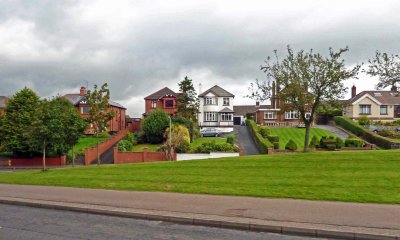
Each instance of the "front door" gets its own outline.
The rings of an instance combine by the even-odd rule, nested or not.
[[[394,118],[400,118],[400,105],[395,105],[394,108]]]

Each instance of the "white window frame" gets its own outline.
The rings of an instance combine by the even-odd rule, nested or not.
[[[212,97],[205,97],[204,100],[204,105],[216,105],[218,104],[217,99],[218,98]]]
[[[359,114],[362,115],[371,115],[371,105],[361,104],[359,106]]]
[[[277,119],[277,115],[275,111],[267,111],[269,112],[264,112],[264,119],[270,119],[272,120]]]
[[[157,107],[157,101],[155,100],[151,100],[151,108],[154,109]]]
[[[221,121],[227,122],[232,121],[233,121],[233,114],[231,113],[221,113]]]
[[[380,115],[388,115],[388,105],[381,105],[380,108]],[[385,110],[385,111],[383,114],[382,111],[384,108]]]
[[[89,106],[81,106],[81,114],[90,114],[90,110]],[[87,112],[84,111],[84,108],[87,108]]]
[[[285,112],[285,119],[298,119],[299,117],[299,116],[297,112],[298,111],[287,111],[289,112]]]
[[[224,96],[223,101],[223,105],[225,106],[229,106],[230,104],[230,99],[229,98],[225,98]]]
[[[218,120],[218,113],[216,112],[204,112],[204,121],[207,122],[217,122]]]

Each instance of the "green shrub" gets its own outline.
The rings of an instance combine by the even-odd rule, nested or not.
[[[246,122],[246,124],[253,138],[256,143],[259,150],[262,154],[264,154],[268,152],[268,148],[273,148],[274,146],[269,140],[264,138],[258,131],[259,130],[257,125],[256,124],[253,120],[247,119]]]
[[[344,142],[341,138],[337,137],[336,140],[336,149],[340,149],[344,146]]]
[[[131,151],[132,151],[132,148],[133,146],[131,142],[127,140],[121,140],[120,142],[119,140],[117,147],[118,145],[118,150],[122,152]]]
[[[280,145],[279,142],[273,142],[274,149],[279,149]]]
[[[259,127],[259,131],[258,131],[261,135],[263,138],[268,138],[268,137],[271,133],[271,132],[270,128],[266,127]]]
[[[279,136],[275,135],[269,135],[267,138],[270,142],[275,143],[275,142],[279,142]]]
[[[370,122],[367,116],[363,115],[359,118],[358,123],[363,126],[364,126],[369,124]]]
[[[317,148],[319,144],[319,141],[317,137],[315,136],[313,136],[309,144],[309,147],[312,148]]]
[[[184,153],[188,152],[189,148],[190,148],[190,144],[188,142],[182,141],[183,142],[179,142],[176,147],[175,149],[177,153]]]
[[[236,135],[232,134],[230,134],[226,136],[226,142],[232,145],[234,145],[236,141]]]
[[[211,142],[207,142],[203,143],[194,150],[195,153],[201,153],[220,152],[238,152],[240,148],[229,143],[222,143],[218,144],[214,141],[209,141]]]
[[[216,146],[215,150],[218,152],[232,152],[233,150],[233,146],[231,144],[227,143],[219,143],[221,144],[216,144]]]
[[[333,144],[335,146],[333,150],[336,148],[336,141],[335,137],[331,138],[333,137],[322,136],[321,140],[320,141],[319,147],[322,148],[328,149],[332,149]]]
[[[336,144],[333,143],[329,143],[325,145],[325,148],[329,150],[335,150],[336,148]]]
[[[346,148],[347,147],[362,147],[364,145],[364,141],[361,139],[353,137],[350,137],[346,139],[344,144]]]
[[[296,143],[291,139],[290,139],[287,144],[286,143],[285,149],[288,150],[294,151],[297,150],[298,147]]]
[[[145,132],[148,143],[161,143],[163,140],[163,138],[165,130],[169,125],[169,117],[167,113],[166,113],[161,109],[156,109],[148,115],[146,117],[144,120],[142,129]]]
[[[379,135],[375,134],[369,130],[361,126],[347,117],[339,116],[335,117],[334,118],[336,124],[351,132],[357,136],[362,138],[369,142],[374,144],[382,148],[390,149],[392,144],[398,144],[397,142],[392,140],[388,138],[383,137]]]
[[[377,133],[380,134],[378,135],[385,137],[397,139],[400,138],[400,132],[391,131],[387,130],[383,130]]]
[[[100,133],[98,137],[101,138],[108,138],[110,136],[109,132],[105,131],[101,133],[101,135]]]
[[[137,145],[137,140],[136,142],[135,135],[133,134],[134,133],[128,132],[126,136],[125,135],[124,140],[126,140],[132,143],[132,145]]]

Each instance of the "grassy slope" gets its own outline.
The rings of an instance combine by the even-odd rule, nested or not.
[[[0,183],[32,184],[113,189],[181,192],[232,195],[243,195],[264,197],[295,198],[321,200],[334,200],[359,202],[400,203],[400,150],[385,150],[379,151],[331,152],[317,152],[302,154],[289,154],[265,155],[197,161],[167,162],[135,164],[81,167],[73,169],[52,169],[46,172],[36,171],[26,172],[0,173]]]
[[[271,128],[273,136],[274,135],[278,135],[279,137],[280,149],[285,149],[285,146],[291,138],[297,145],[299,150],[303,149],[304,147],[305,128]],[[310,142],[313,136],[315,136],[319,139],[323,136],[337,136],[332,133],[332,132],[322,129],[317,128],[313,128],[311,129],[310,138]]]
[[[108,137],[100,137],[86,136],[88,137],[83,137],[79,138],[78,143],[74,146],[74,150],[75,154],[81,154],[85,148],[92,147],[96,146],[98,140],[100,144],[101,143],[105,141]]]

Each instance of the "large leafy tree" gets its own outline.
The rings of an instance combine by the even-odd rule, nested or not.
[[[342,58],[342,54],[348,51],[347,47],[336,52],[329,48],[329,55],[325,57],[320,54],[313,51],[305,52],[303,49],[296,53],[288,45],[287,50],[287,56],[280,60],[276,50],[274,60],[269,56],[265,62],[265,65],[261,66],[261,70],[265,72],[269,81],[276,80],[276,89],[280,89],[277,94],[278,100],[280,101],[281,113],[288,111],[297,111],[302,122],[304,122],[306,132],[304,142],[304,151],[308,150],[311,126],[315,119],[316,111],[322,102],[334,102],[338,99],[342,98],[347,90],[344,86],[343,82],[347,79],[356,77],[361,66],[357,65],[348,71]],[[272,87],[267,81],[258,81],[250,87],[251,91],[250,97],[261,100],[265,100],[271,97]]]
[[[57,97],[51,100],[43,100],[40,105],[37,112],[38,116],[34,122],[32,122],[32,127],[30,131],[31,138],[36,152],[41,152],[43,157],[43,170],[46,170],[46,154],[61,155],[66,153],[78,142],[79,136],[83,134],[84,128],[83,122],[73,105],[67,100],[61,97]]]
[[[18,156],[32,156],[34,149],[34,144],[29,133],[31,132],[32,122],[36,121],[38,115],[37,112],[40,105],[40,98],[30,89],[25,87],[10,98],[6,108],[6,113],[2,119],[0,125],[0,133],[2,140],[2,145],[4,149],[11,151]]]
[[[368,69],[364,71],[370,75],[379,77],[379,81],[375,88],[380,89],[388,87],[392,87],[392,90],[397,90],[397,84],[400,83],[400,59],[399,55],[395,55],[391,54],[383,53],[376,51],[375,57],[369,60],[369,64]]]
[[[160,143],[163,141],[165,129],[169,126],[170,120],[168,114],[167,114],[161,109],[156,109],[147,116],[144,120],[142,128],[145,133],[148,142],[151,143]]]
[[[199,105],[199,103],[196,91],[193,85],[192,79],[189,79],[186,75],[184,79],[178,84],[179,86],[180,93],[177,98],[177,115],[192,120],[190,121],[196,122]]]
[[[87,120],[93,127],[95,135],[98,136],[103,132],[107,131],[109,121],[114,117],[115,113],[109,108],[110,94],[107,83],[105,83],[99,89],[97,85],[94,85],[94,90],[92,91],[89,90],[85,96],[87,104],[89,105],[89,117]],[[99,165],[101,161],[98,146],[99,148],[99,141],[97,141],[97,162]]]

